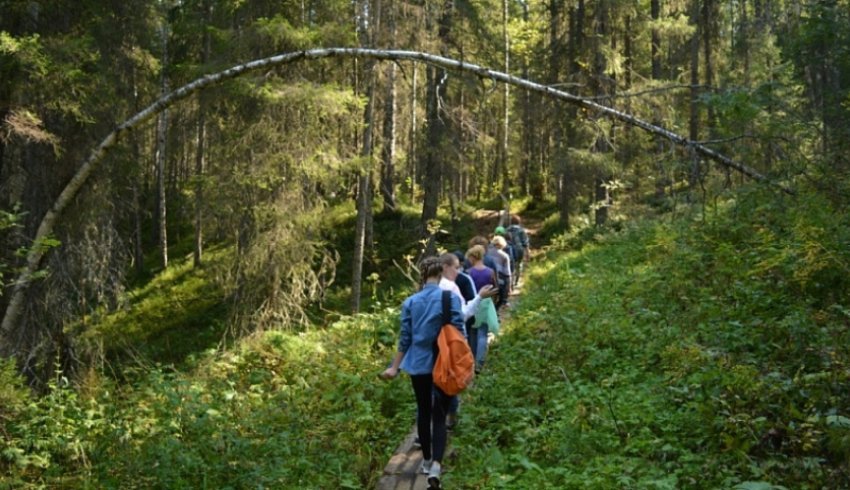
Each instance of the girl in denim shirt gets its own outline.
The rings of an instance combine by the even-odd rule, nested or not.
[[[421,290],[406,299],[402,305],[401,320],[401,331],[398,349],[391,366],[381,374],[384,379],[396,378],[400,368],[410,375],[417,406],[417,428],[423,454],[422,472],[428,474],[429,488],[440,489],[441,463],[444,455],[447,435],[446,420],[450,398],[433,384],[432,372],[435,360],[434,348],[437,336],[442,326],[442,289],[438,286],[444,269],[439,257],[428,257],[419,265],[423,284]],[[451,294],[451,323],[463,333],[463,318],[460,301],[457,295]]]

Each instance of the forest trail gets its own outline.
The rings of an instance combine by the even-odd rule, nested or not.
[[[411,430],[394,452],[386,466],[376,488],[378,490],[420,490],[428,488],[427,475],[418,473],[422,460],[421,448],[414,444],[417,434],[415,423]],[[451,471],[451,467],[456,455],[455,448],[451,445],[452,431],[449,431],[448,435],[445,460],[444,465],[445,471]],[[500,313],[500,320],[503,326],[510,318],[510,308],[504,308]],[[520,283],[511,295],[511,304],[515,306],[522,286]],[[462,431],[463,419],[462,414],[458,419],[462,422],[458,424]],[[486,371],[482,371],[481,375],[486,375]],[[474,385],[469,388],[475,390]]]
[[[427,475],[417,472],[423,459],[420,447],[414,444],[417,436],[417,430],[414,423],[411,430],[397,448],[385,467],[376,488],[378,490],[420,490],[428,488]],[[491,210],[478,210],[473,214],[477,223],[476,228],[478,233],[484,236],[490,236],[497,225],[499,220],[499,212]],[[522,288],[522,279],[516,288],[512,291],[510,301],[511,307],[505,307],[498,313],[503,327],[510,317],[511,309],[515,307]],[[451,445],[452,431],[449,431],[448,435],[444,465],[445,471],[451,471],[451,467],[456,455],[456,449]],[[522,223],[532,237],[539,226]],[[460,415],[458,427],[462,429],[464,418]],[[475,389],[474,383],[469,389]],[[479,375],[486,375],[486,370]]]

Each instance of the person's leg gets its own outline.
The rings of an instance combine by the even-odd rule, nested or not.
[[[523,259],[521,258],[516,260],[516,265],[515,270],[513,274],[513,282],[514,286],[517,286],[519,282],[521,274],[522,274],[523,270]]]
[[[479,329],[476,327],[471,327],[467,325],[468,341],[470,348],[472,352],[473,358],[477,358],[478,342],[478,335]]]
[[[433,461],[437,462],[441,462],[445,451],[447,437],[446,418],[453,397],[446,395],[436,387],[435,390],[434,402],[432,414],[433,457]]]
[[[497,309],[501,308],[508,300],[508,289],[507,278],[500,280],[498,291],[499,289],[498,300],[496,306]]]
[[[433,382],[431,373],[423,375],[411,375],[411,380],[417,405],[417,428],[423,456],[423,460],[432,460],[432,438],[431,434],[432,406],[432,392]],[[445,413],[442,418],[445,419]]]
[[[447,430],[451,429],[456,425],[457,421],[457,413],[459,409],[460,395],[450,396],[447,409],[446,424]]]
[[[488,339],[489,329],[488,325],[485,323],[478,327],[477,355],[475,356],[476,366],[478,370],[483,366],[485,358],[487,353],[488,347]]]

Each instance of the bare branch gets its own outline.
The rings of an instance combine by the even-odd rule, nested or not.
[[[181,100],[204,88],[259,70],[287,64],[302,60],[311,60],[336,57],[358,57],[395,61],[404,60],[421,62],[446,69],[470,73],[502,83],[507,83],[552,98],[565,101],[635,126],[670,140],[726,167],[732,168],[754,179],[777,187],[784,192],[794,194],[793,190],[771,181],[754,169],[687,138],[618,110],[599,104],[594,101],[511,75],[462,61],[417,51],[383,50],[356,48],[323,48],[281,54],[235,66],[214,74],[206,75],[167,94],[119,125],[101,141],[83,163],[42,219],[27,257],[26,264],[17,279],[0,328],[0,355],[11,355],[9,342],[6,340],[22,309],[25,293],[39,268],[46,249],[37,245],[42,240],[52,234],[55,224],[94,171],[99,165],[107,151],[112,148],[122,135]]]

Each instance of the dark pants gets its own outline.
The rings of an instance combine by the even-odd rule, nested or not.
[[[471,350],[474,359],[477,359],[479,329],[478,328],[467,325],[467,331],[468,335],[467,340]]]
[[[524,268],[524,264],[523,263],[524,259],[524,255],[520,255],[520,258],[516,259],[512,262],[512,278],[513,284],[515,287],[518,283]]]
[[[433,385],[432,373],[421,375],[412,375],[411,380],[417,404],[417,428],[424,460],[442,461],[444,454],[447,440],[446,417],[451,398]]]
[[[503,276],[504,278],[499,280],[499,290],[498,301],[496,301],[496,307],[497,309],[501,308],[504,304],[508,302],[509,292],[509,285],[508,281],[507,276]]]

